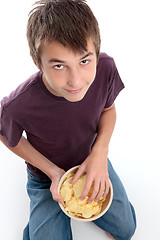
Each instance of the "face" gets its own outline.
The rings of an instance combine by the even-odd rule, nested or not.
[[[54,95],[59,97],[63,97],[70,102],[74,102],[82,100],[94,80],[96,74],[96,70],[97,60],[95,48],[92,40],[88,40],[87,52],[85,52],[81,55],[80,53],[75,53],[71,50],[59,44],[58,42],[54,42],[49,44],[43,45],[41,52],[41,68],[43,73],[42,78],[45,85],[50,92]]]

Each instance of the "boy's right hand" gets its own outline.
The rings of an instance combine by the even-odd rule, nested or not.
[[[63,200],[61,198],[58,193],[58,184],[62,176],[64,175],[65,171],[62,169],[57,167],[53,174],[53,177],[51,177],[51,183],[52,181],[50,188],[50,190],[52,194],[53,199],[58,202],[62,204],[63,204]]]

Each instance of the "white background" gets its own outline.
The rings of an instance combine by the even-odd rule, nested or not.
[[[104,51],[114,58],[122,79],[126,87],[120,94],[116,100],[117,114],[117,121],[115,130],[111,141],[109,158],[120,177],[127,191],[130,200],[135,207],[137,216],[137,230],[133,238],[135,240],[147,240],[156,239],[159,234],[160,198],[159,190],[160,188],[160,150],[159,146],[160,138],[160,129],[159,125],[160,121],[159,105],[160,101],[159,93],[160,69],[160,41],[159,28],[160,18],[158,0],[114,0],[110,1],[106,0],[87,0],[98,19],[101,31],[102,41],[102,51]],[[23,1],[19,0],[14,1],[10,0],[1,2],[0,27],[0,71],[1,75],[0,82],[0,99],[7,95],[21,83],[37,70],[30,57],[25,34],[26,30],[27,15],[34,1],[32,0]],[[22,239],[22,231],[28,219],[29,203],[28,197],[25,189],[26,181],[26,167],[23,160],[22,160],[9,151],[0,143],[0,164],[1,168],[0,177],[0,235],[2,240],[18,240]],[[72,222],[74,240],[86,240],[90,239],[95,240],[106,240],[106,234],[91,223],[87,223]]]

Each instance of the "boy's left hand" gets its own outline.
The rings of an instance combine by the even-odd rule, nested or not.
[[[92,185],[93,182],[94,184],[94,186],[92,194],[88,201],[90,204],[94,199],[94,201],[98,201],[101,198],[102,194],[105,198],[107,196],[109,189],[109,177],[107,165],[107,156],[103,156],[105,155],[101,153],[91,152],[89,156],[86,159],[80,166],[73,178],[71,182],[71,183],[75,183],[78,179],[83,173],[87,173],[87,177],[85,186],[83,192],[81,196],[81,199],[84,200],[88,193]]]

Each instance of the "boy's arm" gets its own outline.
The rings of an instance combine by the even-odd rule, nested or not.
[[[60,197],[58,194],[57,189],[58,184],[61,177],[65,172],[64,170],[58,167],[50,161],[44,156],[35,149],[29,142],[26,138],[22,136],[17,146],[15,147],[9,147],[6,141],[2,135],[0,135],[0,139],[8,149],[9,149],[17,155],[25,160],[42,171],[43,172],[51,179],[52,183],[50,188],[51,194],[52,192],[53,199],[61,203],[63,203],[62,199]]]
[[[87,173],[87,179],[85,187],[83,192],[81,196],[82,200],[85,198],[93,182],[94,182],[94,188],[91,196],[88,202],[92,202],[93,200],[98,201],[104,192],[104,196],[105,198],[107,194],[109,189],[109,177],[107,165],[107,160],[109,144],[114,128],[116,120],[116,113],[115,106],[113,103],[109,108],[105,108],[100,118],[97,138],[91,152],[84,162],[81,164],[77,172],[71,182],[72,183],[76,182],[77,180],[84,172]]]

